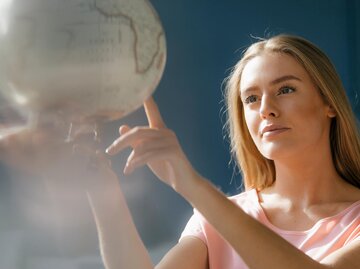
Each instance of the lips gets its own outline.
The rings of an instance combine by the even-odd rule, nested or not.
[[[261,129],[261,136],[268,136],[274,134],[278,134],[290,129],[290,128],[281,125],[269,124],[271,125],[267,125]]]

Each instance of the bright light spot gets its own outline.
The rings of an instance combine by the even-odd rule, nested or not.
[[[26,97],[18,93],[15,93],[14,96],[14,100],[15,100],[17,104],[22,105],[28,104],[27,103],[28,101]]]
[[[0,34],[2,35],[6,35],[8,31],[9,22],[8,19],[8,13],[13,1],[14,0],[0,0]]]
[[[27,126],[14,126],[16,127],[7,128],[3,128],[5,129],[0,128],[0,140],[4,139],[9,136],[19,133],[20,133],[27,129]]]
[[[13,84],[9,83],[8,84],[10,90],[10,94],[9,94],[11,99],[14,100],[15,103],[21,106],[24,105],[26,105],[28,103],[28,99],[23,95],[19,93],[16,89]]]

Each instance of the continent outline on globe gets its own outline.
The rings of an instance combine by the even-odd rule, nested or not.
[[[166,46],[165,37],[160,20],[148,0],[12,0],[13,6],[2,20],[8,19],[9,31],[0,35],[0,56],[4,56],[5,61],[0,64],[0,93],[17,106],[36,113],[53,113],[57,115],[71,114],[71,116],[77,115],[77,120],[82,117],[85,122],[87,118],[110,120],[122,117],[140,107],[145,99],[153,93],[163,73],[166,59]],[[16,103],[21,99],[21,103]]]
[[[159,18],[154,10],[150,4],[146,0],[145,2],[151,11],[153,15],[152,17],[144,16],[139,16],[138,13],[134,12],[134,7],[131,5],[140,0],[133,0],[130,2],[123,2],[113,1],[95,0],[94,8],[106,18],[112,18],[121,16],[129,20],[131,29],[134,33],[135,38],[134,51],[136,63],[136,72],[143,73],[147,71],[153,63],[160,50],[160,39],[164,34],[161,28],[157,29],[158,33],[158,37],[156,39],[156,44],[153,49],[147,49],[146,51],[154,51],[153,53],[149,53],[153,56],[148,56],[148,63],[141,64],[142,58],[143,60],[147,55],[140,55],[143,57],[139,57],[140,51],[145,51],[137,48],[145,43],[139,41],[138,39],[147,38],[146,33],[143,33],[140,29],[145,29],[152,25],[161,25]],[[153,19],[157,20],[158,24],[149,23],[149,21],[142,19]],[[112,9],[107,9],[108,5],[103,6],[100,4],[109,4],[111,1]],[[121,10],[126,10],[126,14],[124,11]],[[158,61],[161,62],[162,58]],[[114,12],[115,9],[118,12]],[[138,26],[140,25],[144,28]],[[143,2],[142,0],[139,1]]]

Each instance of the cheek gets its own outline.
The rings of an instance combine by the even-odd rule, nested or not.
[[[254,142],[256,143],[259,127],[260,123],[260,119],[258,113],[245,110],[244,113],[245,121],[249,132]]]
[[[295,126],[302,126],[303,130],[311,133],[323,128],[327,121],[328,121],[328,117],[326,116],[325,111],[322,106],[324,105],[322,103],[318,102],[319,103],[309,104],[299,104],[292,109],[295,109],[293,113],[292,113],[294,121]]]
[[[302,138],[303,136],[305,140],[306,139],[315,143],[319,142],[322,138],[328,136],[328,130],[330,126],[330,119],[325,116],[318,111],[314,110],[312,114],[306,114],[302,122],[304,127],[303,128]]]

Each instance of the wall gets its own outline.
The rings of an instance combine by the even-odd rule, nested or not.
[[[223,127],[225,121],[222,91],[222,83],[231,68],[241,56],[241,51],[255,40],[251,36],[264,37],[278,33],[288,33],[300,35],[310,40],[324,50],[333,61],[344,83],[355,110],[360,114],[360,108],[356,100],[360,87],[360,2],[355,0],[298,0],[254,0],[250,1],[228,0],[224,1],[206,0],[151,0],[159,15],[166,32],[168,53],[167,64],[162,80],[154,95],[168,127],[175,131],[189,159],[197,170],[227,194],[240,192],[241,178],[230,161],[229,147]],[[191,206],[178,195],[156,179],[147,168],[140,169],[130,176],[124,177],[121,172],[126,160],[128,151],[113,159],[113,166],[118,174],[136,224],[143,239],[156,262],[170,246],[175,243],[192,212]],[[48,253],[60,253],[61,258],[53,259],[52,263],[60,264],[59,259],[65,264],[65,259],[87,254],[96,259],[93,264],[100,263],[94,225],[90,218],[90,212],[84,212],[83,220],[74,226],[70,232],[56,235],[59,240],[56,246],[48,249]],[[105,144],[109,144],[117,135],[117,129],[120,124],[146,125],[144,110],[140,109],[124,119],[108,124],[104,127],[104,136]],[[1,205],[14,203],[8,192],[12,185],[6,178],[5,173],[1,173]],[[9,226],[4,217],[14,214],[0,207],[1,225]],[[26,235],[35,240],[40,234]],[[26,189],[31,183],[25,183]]]

